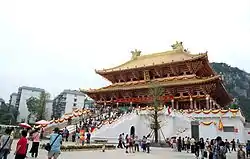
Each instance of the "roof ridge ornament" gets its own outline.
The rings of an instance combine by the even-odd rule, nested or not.
[[[183,44],[183,42],[176,41],[176,43],[171,45],[172,49],[175,51],[188,52],[186,51],[188,50],[184,49]]]
[[[141,51],[136,49],[133,51],[131,51],[132,55],[132,58],[130,59],[134,60],[139,56],[141,55]]]

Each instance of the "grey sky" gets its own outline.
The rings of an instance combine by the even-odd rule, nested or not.
[[[145,54],[168,50],[171,44],[177,40],[184,41],[184,46],[194,53],[208,51],[210,60],[220,62],[224,62],[244,69],[250,72],[250,67],[248,64],[249,55],[250,27],[250,1],[246,0],[211,0],[207,1],[195,0],[167,0],[87,0],[74,0],[70,1],[60,0],[50,0],[36,1],[32,0],[0,1],[0,96],[8,101],[10,93],[15,92],[19,86],[24,85],[44,88],[54,96],[64,89],[93,88],[104,86],[107,82],[94,73],[94,68],[100,69],[111,67],[130,59],[130,51],[135,48],[140,49]]]

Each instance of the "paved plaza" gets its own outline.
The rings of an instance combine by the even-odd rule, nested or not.
[[[93,151],[79,151],[63,152],[59,158],[60,159],[81,159],[85,157],[93,159],[97,159],[101,158],[108,159],[113,159],[117,158],[122,159],[130,158],[143,159],[153,159],[151,158],[160,159],[193,159],[195,158],[193,154],[189,154],[184,152],[178,153],[180,152],[174,152],[170,150],[172,149],[166,148],[152,148],[152,150],[150,154],[145,153],[141,152],[128,154],[125,153],[124,150],[119,149],[113,150],[107,150],[106,152],[102,152],[97,150]],[[47,158],[46,151],[42,150],[40,150],[39,159],[45,159]],[[236,159],[236,153],[231,153],[230,155],[229,153],[227,159]],[[13,158],[13,152],[12,152],[9,157],[10,159]]]

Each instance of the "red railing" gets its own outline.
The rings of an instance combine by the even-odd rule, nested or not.
[[[151,102],[155,99],[152,97],[139,97],[135,98],[125,98],[117,99],[110,102],[121,103],[127,103],[134,102],[132,103],[143,102]],[[172,96],[162,96],[157,100],[168,102],[166,101],[170,101],[175,98]]]

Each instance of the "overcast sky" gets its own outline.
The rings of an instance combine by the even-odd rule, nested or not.
[[[130,51],[136,48],[142,50],[143,54],[165,51],[170,49],[170,45],[177,40],[184,42],[184,46],[194,53],[209,51],[209,60],[219,62],[225,62],[233,66],[237,66],[247,71],[250,71],[249,59],[250,59],[250,0],[210,0],[206,1],[200,0],[99,0],[44,0],[40,1],[32,0],[0,0],[0,96],[9,101],[9,93],[16,92],[19,86],[30,86],[44,88],[54,96],[64,89],[95,88],[109,84],[103,79],[94,73],[94,68],[99,69],[111,67],[122,63],[130,59],[131,55]]]

